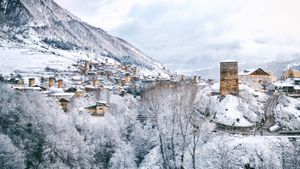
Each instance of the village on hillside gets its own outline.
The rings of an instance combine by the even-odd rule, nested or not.
[[[135,97],[140,95],[143,91],[152,87],[156,84],[174,84],[183,82],[189,82],[194,84],[201,80],[201,78],[195,75],[193,78],[175,74],[171,76],[157,72],[157,75],[148,75],[146,76],[144,72],[140,72],[138,67],[130,64],[118,64],[110,62],[107,58],[105,61],[97,61],[79,60],[76,64],[70,65],[68,70],[63,70],[63,71],[50,67],[46,67],[44,71],[40,71],[32,73],[16,71],[8,76],[0,76],[0,80],[11,85],[12,88],[19,91],[39,91],[44,95],[50,99],[48,100],[57,102],[62,108],[64,112],[68,112],[68,108],[72,107],[72,103],[78,98],[91,98],[94,100],[94,104],[79,108],[79,112],[83,108],[92,115],[99,116],[103,116],[109,109],[109,96],[112,94],[123,96],[129,94]]]
[[[171,169],[300,169],[300,25],[298,21],[300,1],[260,1],[158,0],[147,1],[137,0],[95,0],[91,1],[69,0],[0,0],[0,169]]]
[[[102,116],[110,110],[110,94],[119,95],[123,97],[128,94],[135,96],[139,96],[145,91],[156,85],[168,87],[179,84],[185,83],[193,85],[202,86],[212,85],[217,82],[211,79],[204,80],[199,76],[190,76],[174,74],[170,75],[158,73],[154,75],[145,76],[143,72],[140,72],[138,67],[130,64],[120,64],[112,63],[107,59],[102,62],[96,61],[80,60],[75,64],[69,66],[69,70],[62,71],[50,67],[46,67],[44,72],[37,72],[32,74],[16,71],[9,76],[1,76],[0,80],[10,84],[12,88],[21,91],[40,91],[46,97],[60,105],[64,112],[68,112],[68,109],[72,107],[75,100],[79,98],[88,98],[94,100],[94,104],[78,108],[78,112],[84,110],[95,116]],[[220,82],[219,91],[211,92],[211,95],[218,95],[222,98],[228,94],[238,96],[240,91],[240,85],[245,85],[256,91],[270,95],[285,95],[296,98],[300,96],[300,71],[290,69],[282,72],[282,76],[278,78],[269,71],[258,68],[238,71],[238,61],[226,61],[220,63]]]

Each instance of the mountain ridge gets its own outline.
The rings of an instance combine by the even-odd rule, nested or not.
[[[93,53],[97,57],[104,57],[111,58],[121,63],[127,63],[132,64],[152,70],[157,70],[161,71],[163,67],[161,64],[121,38],[112,36],[100,28],[95,27],[86,23],[58,5],[55,1],[51,0],[0,0],[0,28],[0,39],[15,43],[21,46],[30,46],[30,45],[42,47],[46,50],[51,48],[60,49],[68,51],[73,51]]]

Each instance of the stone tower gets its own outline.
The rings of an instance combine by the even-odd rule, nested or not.
[[[223,97],[224,96],[228,94],[237,95],[239,94],[239,90],[238,71],[238,63],[235,61],[229,61],[227,62],[221,62],[220,65],[220,93]]]
[[[58,88],[63,88],[63,81],[64,80],[60,79],[58,81]]]
[[[92,84],[93,82],[93,87],[99,87],[100,86],[100,82],[97,78],[93,78]]]
[[[52,87],[54,87],[55,79],[54,77],[50,77],[49,80],[49,85],[50,89]]]
[[[129,84],[131,80],[130,75],[130,73],[126,73],[125,78],[125,84]]]
[[[29,78],[29,86],[31,87],[35,85],[35,78]]]

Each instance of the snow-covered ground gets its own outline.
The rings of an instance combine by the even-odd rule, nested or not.
[[[299,130],[300,128],[300,98],[297,99],[285,96],[281,96],[279,99],[279,103],[276,108],[276,117],[275,121],[278,122],[284,127],[288,129],[295,129]]]
[[[0,57],[0,72],[5,75],[7,75],[14,72],[14,71],[25,72],[31,73],[43,70],[47,67],[49,67],[61,70],[65,70],[75,62],[72,56],[68,56],[62,57],[54,54],[39,52],[32,51],[31,49],[19,49],[15,48],[13,49],[2,47],[0,49],[1,56]]]
[[[262,93],[254,91],[254,90],[244,85],[240,85],[240,92],[239,96],[228,95],[221,99],[219,95],[213,96],[208,95],[211,92],[219,92],[219,83],[216,83],[211,86],[204,88],[202,92],[199,93],[204,99],[206,94],[206,102],[208,102],[208,108],[213,120],[220,123],[227,125],[234,126],[246,127],[253,126],[255,122],[261,120],[262,116],[263,116],[264,112],[263,113],[264,104],[268,98],[268,96]]]
[[[288,161],[286,152],[293,154],[294,147],[293,142],[287,137],[280,137],[246,136],[234,136],[224,135],[222,136],[217,136],[210,139],[207,143],[199,145],[196,156],[196,168],[214,169],[219,168],[244,168],[247,166],[254,168],[282,168],[283,166],[282,158],[285,158],[286,162]],[[159,147],[157,147],[152,149],[150,153],[146,157],[141,165],[140,169],[159,169],[161,164],[161,157]],[[192,168],[192,159],[188,152],[186,155],[185,168]],[[294,139],[300,139],[299,137]]]
[[[87,57],[90,59],[94,58],[101,59],[105,57],[120,62],[128,64],[132,64],[144,69],[153,70],[157,75],[157,72],[165,72],[164,68],[159,62],[148,56],[124,40],[110,35],[101,29],[87,24],[71,14],[66,10],[62,8],[52,0],[28,0],[26,1],[4,1],[0,4],[2,20],[0,24],[0,47],[7,46],[13,48],[38,49],[33,52],[37,52],[40,56],[40,51],[51,53],[43,57],[44,59],[48,57],[50,58],[45,60],[46,61],[52,58],[54,53],[62,58],[77,59],[78,54],[81,59]],[[24,59],[33,60],[40,59],[39,57],[34,56],[32,57],[25,57],[19,61],[24,61]],[[0,57],[1,59],[9,54],[0,52]],[[14,54],[19,55],[20,52],[11,52]],[[23,63],[33,64],[27,61]],[[9,69],[13,66],[8,65]],[[65,63],[63,59],[61,63]],[[2,60],[6,62],[8,60]],[[14,22],[9,21],[14,20]]]
[[[87,52],[69,51],[58,49],[51,48],[46,50],[42,48],[37,46],[29,47],[17,47],[11,44],[7,44],[4,46],[0,47],[0,74],[4,75],[8,75],[15,72],[21,73],[19,72],[31,74],[44,71],[46,67],[48,67],[62,71],[65,70],[72,70],[75,68],[71,65],[77,62],[75,61],[82,60],[91,60],[99,62],[104,62],[107,58],[109,63],[114,63],[121,64],[113,59],[109,58],[99,55],[95,55],[95,53]],[[140,67],[139,71],[141,75],[148,76],[158,76],[159,73],[161,77],[169,78],[169,75],[162,71],[158,69],[154,70],[150,70],[144,67]]]

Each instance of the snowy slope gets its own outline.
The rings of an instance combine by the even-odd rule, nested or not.
[[[264,104],[269,97],[263,93],[257,92],[250,88],[244,85],[240,85],[240,95],[238,96],[229,95],[225,96],[222,100],[218,95],[214,96],[210,96],[210,92],[219,92],[219,83],[216,83],[211,86],[208,86],[198,93],[198,98],[200,98],[199,105],[198,105],[202,111],[208,111],[213,121],[223,124],[231,126],[248,127],[255,125],[255,122],[260,120],[263,116],[264,112],[263,113]],[[203,101],[207,107],[202,107]]]
[[[69,55],[69,57],[66,53],[64,57],[62,57],[62,56],[49,53],[45,53],[37,52],[31,49],[25,48],[20,49],[14,48],[8,48],[2,47],[0,50],[1,55],[0,60],[0,72],[4,75],[9,75],[10,73],[17,72],[25,72],[32,73],[36,71],[41,71],[45,70],[45,67],[49,67],[60,70],[66,70],[68,66],[75,62],[74,59],[74,55]]]
[[[64,9],[59,6],[52,0],[0,0],[0,46],[7,46],[7,45],[19,48],[38,48],[38,51],[43,52],[51,52],[56,49],[72,52],[82,53],[86,55],[90,55],[101,58],[105,57],[112,58],[117,61],[123,63],[130,63],[155,71],[162,71],[162,65],[146,55],[130,44],[121,39],[110,35],[101,29],[91,26],[74,16]],[[1,57],[5,57],[2,54]]]
[[[300,128],[300,100],[299,98],[297,99],[285,96],[281,96],[279,99],[279,102],[276,108],[275,115],[276,118],[275,121],[281,123],[279,124],[286,129],[283,130],[299,130]]]
[[[294,158],[293,156],[296,151],[292,141],[287,137],[283,137],[245,136],[233,136],[226,135],[222,136],[215,136],[210,139],[204,144],[199,144],[199,145],[196,151],[196,160],[195,167],[198,168],[212,169],[221,168],[232,168],[236,169],[249,168],[277,168],[275,169],[284,168],[288,168],[290,164],[296,161],[298,157]],[[157,169],[161,168],[162,161],[160,152],[159,147],[154,147],[151,151],[145,158],[139,169]],[[184,162],[184,168],[193,168],[192,163],[192,158],[189,153],[186,153],[186,159]],[[298,138],[294,138],[295,140],[300,139]]]

